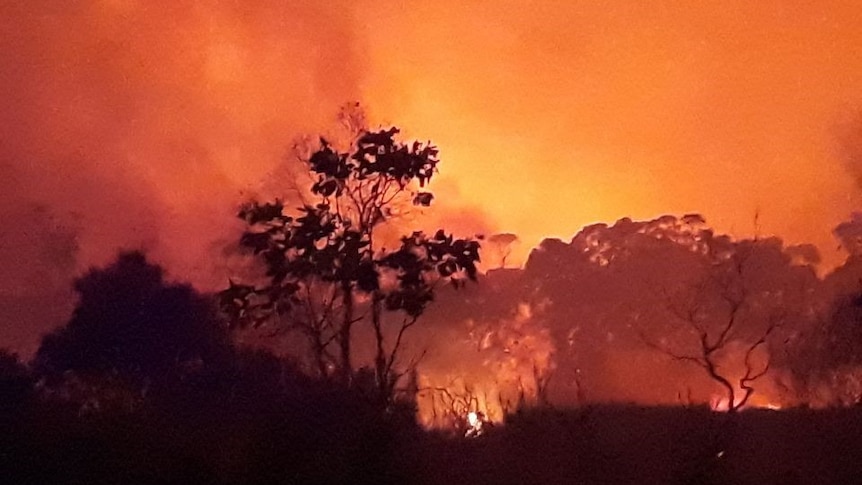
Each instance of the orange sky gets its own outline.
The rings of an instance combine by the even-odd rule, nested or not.
[[[397,8],[382,5],[361,19],[372,67],[363,76],[363,97],[382,119],[402,122],[413,133],[435,140],[444,150],[443,178],[453,180],[463,198],[485,210],[503,230],[521,234],[526,250],[547,234],[568,239],[583,224],[623,217],[647,218],[666,213],[702,212],[716,228],[742,235],[754,233],[754,214],[759,211],[760,233],[777,233],[790,242],[814,241],[830,263],[840,259],[830,230],[858,207],[859,193],[845,167],[839,133],[862,105],[862,10],[855,1],[793,2],[449,2],[408,2]]]
[[[238,235],[231,213],[244,195],[273,193],[272,177],[298,135],[330,130],[338,107],[349,101],[361,100],[376,123],[396,123],[410,136],[433,140],[441,149],[441,175],[431,187],[439,193],[435,210],[440,224],[461,233],[504,231],[521,235],[520,258],[544,236],[571,237],[583,224],[625,217],[644,219],[667,213],[702,212],[718,230],[750,235],[759,209],[761,234],[777,234],[792,242],[814,241],[832,264],[841,259],[830,231],[860,205],[854,177],[862,173],[862,140],[860,124],[846,128],[862,108],[862,10],[855,1],[796,2],[461,2],[150,0],[35,0],[0,3],[0,93],[5,107],[0,115],[0,277],[0,305],[40,295],[46,281],[67,282],[85,267],[110,261],[119,248],[144,248],[174,276],[211,290],[225,282],[223,246]]]

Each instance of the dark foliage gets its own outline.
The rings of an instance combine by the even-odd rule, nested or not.
[[[394,455],[397,437],[417,433],[414,427],[404,427],[405,420],[383,413],[360,395],[330,382],[311,379],[301,374],[290,363],[263,352],[238,351],[231,365],[212,372],[195,374],[179,385],[167,388],[134,409],[113,408],[82,414],[77,404],[54,396],[31,404],[23,418],[5,430],[0,449],[0,473],[8,483],[24,484],[29,483],[196,483],[231,484],[262,483],[317,484],[401,482],[405,478]]]
[[[469,239],[456,239],[441,230],[432,235],[417,231],[401,239],[401,245],[389,250],[375,238],[376,228],[390,221],[400,204],[430,206],[434,195],[422,190],[436,172],[438,151],[433,145],[416,142],[406,144],[396,140],[397,127],[386,130],[360,132],[348,152],[339,152],[325,139],[306,162],[313,181],[305,205],[290,212],[281,201],[261,203],[253,200],[242,207],[238,215],[248,227],[238,242],[265,266],[265,278],[256,284],[231,282],[219,295],[222,308],[233,326],[276,324],[305,336],[310,357],[309,367],[320,377],[336,377],[346,384],[355,370],[351,348],[355,324],[363,322],[373,328],[376,353],[374,358],[375,384],[382,404],[392,405],[397,383],[411,365],[397,362],[406,331],[414,325],[434,298],[436,282],[447,281],[458,287],[466,280],[476,280],[480,243]]]
[[[47,365],[75,360],[42,360],[42,369],[87,373],[96,384],[93,391],[97,397],[111,387],[104,384],[120,374],[130,379],[146,379],[134,369],[165,369],[179,378],[161,380],[160,389],[134,407],[105,407],[82,412],[81,404],[63,393],[41,392],[27,369],[14,355],[0,352],[0,390],[4,394],[0,440],[0,476],[5,484],[116,484],[209,483],[213,484],[510,483],[812,484],[853,483],[862,473],[862,411],[858,408],[823,410],[747,411],[729,414],[713,413],[706,408],[650,408],[627,406],[593,406],[572,410],[522,409],[478,439],[467,439],[420,431],[414,424],[410,404],[381,408],[358,387],[306,376],[291,362],[266,352],[231,348],[217,326],[196,327],[197,318],[210,314],[187,309],[201,298],[183,287],[164,283],[159,270],[136,255],[126,255],[106,270],[95,270],[79,281],[82,303],[66,329],[85,327],[83,316],[91,316],[90,324],[125,322],[121,328],[149,336],[139,328],[167,314],[175,326],[199,329],[171,332],[161,339],[137,341],[175,348],[191,335],[210,343],[200,349],[218,348],[219,365],[205,365],[179,373],[165,361],[156,367],[132,366],[133,359],[116,359],[110,367],[102,357],[93,364]],[[155,311],[141,304],[159,295],[185,311]],[[100,297],[93,291],[107,288],[123,298]],[[95,356],[117,357],[93,347]],[[185,355],[214,355],[200,350]]]
[[[853,483],[862,471],[862,412],[857,408],[822,410],[749,411],[733,414],[712,413],[706,408],[652,408],[629,406],[595,406],[572,410],[521,410],[476,440],[423,432],[371,405],[361,396],[330,381],[312,380],[295,371],[289,363],[261,352],[239,352],[230,371],[197,377],[133,412],[114,411],[83,415],[60,400],[32,402],[23,418],[8,428],[0,442],[0,472],[7,483],[97,483],[126,484],[143,483],[282,484],[399,483],[436,484],[456,483],[633,484],[814,484]]]
[[[53,381],[71,373],[83,378],[96,377],[102,379],[111,377],[137,388],[164,383],[205,366],[220,365],[229,357],[230,348],[227,336],[210,301],[187,285],[171,284],[165,281],[160,268],[147,262],[143,253],[122,253],[116,262],[103,269],[93,269],[74,283],[81,299],[69,323],[45,338],[35,357],[34,366],[36,373]]]
[[[33,381],[29,371],[19,359],[17,355],[4,350],[0,349],[0,416],[7,416],[28,404],[33,392]]]
[[[836,368],[847,365],[859,365],[862,361],[862,292],[840,296],[833,302],[832,309],[824,329],[827,338],[824,344],[823,355],[828,357],[827,367]]]

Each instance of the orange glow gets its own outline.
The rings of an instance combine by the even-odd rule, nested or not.
[[[291,193],[281,169],[297,136],[337,131],[334,114],[344,102],[362,101],[374,123],[399,125],[407,138],[430,139],[441,148],[440,176],[430,186],[438,197],[424,222],[460,234],[508,232],[520,237],[508,265],[520,264],[543,237],[570,238],[584,224],[621,218],[649,219],[661,214],[703,213],[718,233],[778,235],[789,243],[815,242],[828,266],[841,260],[831,230],[862,202],[857,179],[862,147],[853,136],[862,102],[862,10],[855,0],[832,0],[791,5],[781,1],[673,2],[421,2],[150,0],[44,0],[0,4],[0,51],[8,67],[0,72],[5,107],[0,119],[1,225],[15,229],[0,252],[1,295],[71,303],[72,295],[54,295],[84,268],[111,260],[119,247],[143,248],[176,279],[188,280],[204,291],[221,288],[234,269],[228,246],[237,240],[236,204],[249,195],[272,197]],[[554,345],[525,311],[504,324],[500,342],[525,334],[504,356],[428,370],[425,386],[446,386],[459,399],[477,399],[446,404],[458,419],[478,409],[495,421],[523,395],[536,400],[536,373],[552,370]],[[32,351],[41,332],[63,319],[54,315],[33,325],[0,329],[0,342]],[[618,363],[607,362],[608,379],[634,396],[668,395]],[[69,245],[57,254],[40,249],[59,232],[68,233]],[[19,285],[22,261],[36,261],[32,288]],[[630,353],[637,363],[654,357]],[[38,287],[50,279],[56,288]]]
[[[780,410],[783,406],[780,404],[770,401],[768,397],[760,396],[755,394],[747,403],[739,409],[742,410],[753,408],[773,410]],[[729,397],[715,394],[711,396],[709,404],[711,410],[718,412],[727,412],[729,409],[729,403],[728,398]],[[734,400],[737,405],[741,404],[742,396],[737,395]]]
[[[9,105],[0,122],[5,163],[12,163],[28,193],[6,195],[13,200],[34,199],[82,216],[81,257],[83,265],[106,261],[117,246],[146,246],[179,275],[209,288],[218,280],[204,270],[213,244],[226,238],[224,221],[240,194],[259,193],[259,182],[275,170],[296,135],[331,130],[333,114],[344,101],[363,100],[377,122],[401,124],[409,135],[433,140],[443,149],[437,212],[474,214],[466,224],[440,214],[448,226],[517,233],[522,241],[509,263],[517,263],[544,236],[570,237],[585,223],[629,217],[643,219],[666,213],[702,212],[718,231],[750,235],[756,211],[762,233],[776,233],[790,242],[815,241],[831,264],[840,259],[830,232],[859,202],[859,193],[844,164],[859,157],[844,151],[841,125],[858,111],[862,61],[855,49],[862,41],[862,14],[854,2],[836,0],[792,8],[780,2],[689,2],[684,5],[607,5],[603,2],[470,4],[459,2],[328,2],[324,6],[266,0],[231,4],[225,2],[93,0],[80,9],[57,0],[2,6],[2,53],[10,66],[0,77]],[[145,212],[110,231],[94,228],[105,220],[122,220],[117,205]],[[90,187],[133,187],[134,199],[117,204],[113,191],[92,191]],[[187,259],[195,253],[208,255],[197,262]],[[182,251],[191,244],[203,251]]]
[[[840,261],[830,230],[860,204],[859,191],[845,169],[848,156],[838,136],[844,121],[859,109],[862,62],[857,49],[862,42],[862,13],[855,2],[841,0],[791,5],[781,2],[699,2],[646,4],[575,1],[525,5],[518,3],[409,2],[398,8],[382,5],[363,18],[372,67],[364,82],[364,97],[381,120],[402,122],[412,133],[438,141],[446,161],[442,177],[453,181],[466,201],[483,208],[503,231],[517,233],[525,243],[520,248],[521,258],[544,236],[568,238],[585,223],[615,220],[626,215],[640,220],[666,213],[702,212],[719,231],[743,235],[754,234],[756,213],[760,234],[778,234],[791,243],[815,242],[829,265]]]

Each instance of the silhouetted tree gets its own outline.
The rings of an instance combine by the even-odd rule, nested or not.
[[[353,371],[351,346],[354,324],[369,321],[374,334],[376,351],[373,369],[380,396],[390,400],[403,371],[397,364],[405,333],[415,324],[434,297],[435,284],[444,279],[457,285],[465,278],[476,279],[479,245],[477,241],[454,238],[441,230],[432,235],[416,232],[402,238],[397,248],[388,250],[375,236],[379,227],[390,221],[401,203],[429,206],[434,196],[423,189],[436,172],[438,151],[433,145],[416,142],[407,144],[395,140],[398,129],[360,132],[348,152],[340,152],[329,142],[321,138],[319,147],[306,161],[313,180],[308,201],[296,211],[287,211],[280,200],[265,203],[249,202],[238,213],[248,226],[239,243],[253,252],[266,268],[265,283],[258,285],[230,282],[230,287],[220,294],[223,308],[234,324],[280,323],[302,332],[310,346],[318,375],[337,376],[347,384]],[[359,304],[366,307],[370,316],[358,310]]]
[[[554,345],[555,374],[548,387],[549,398],[555,402],[584,403],[589,389],[590,399],[661,399],[675,391],[668,380],[668,390],[645,381],[657,372],[643,372],[647,368],[658,370],[662,366],[656,361],[639,362],[622,356],[643,357],[643,344],[637,332],[637,326],[645,326],[654,331],[666,317],[666,311],[660,311],[660,297],[655,293],[662,288],[672,288],[683,283],[700,269],[705,236],[710,232],[701,227],[703,220],[699,215],[689,215],[681,218],[666,216],[647,221],[618,220],[615,224],[596,224],[583,228],[568,242],[547,238],[530,255],[524,271],[527,285],[535,289],[530,298],[532,306],[545,309],[536,316],[548,328]],[[630,384],[622,386],[607,362],[611,362],[630,378],[645,384],[639,388]]]
[[[711,350],[710,356],[720,361],[720,372],[727,373],[736,387],[738,377],[744,375],[746,346],[757,342],[770,321],[780,322],[782,332],[774,332],[750,354],[751,378],[761,370],[764,355],[783,357],[785,336],[792,337],[810,312],[818,281],[811,265],[817,254],[806,247],[787,247],[777,238],[738,240],[714,232],[698,214],[682,216],[665,216],[646,221],[619,220],[614,224],[597,224],[583,228],[570,242],[548,239],[530,254],[522,277],[530,305],[544,310],[537,312],[538,322],[549,329],[555,349],[556,372],[549,386],[549,398],[556,403],[580,401],[578,390],[589,390],[590,399],[629,399],[671,403],[672,397],[692,386],[692,395],[701,400],[720,383],[708,378],[702,366],[680,365],[665,352],[653,353],[644,348],[644,340],[679,355],[700,356],[700,334],[687,319],[689,311],[695,315],[695,323],[709,334],[708,347],[720,340],[722,324],[733,323],[722,349]],[[744,302],[731,321],[732,309],[738,302],[744,292]],[[742,274],[734,266],[738,260],[744,260]]]
[[[862,213],[853,213],[849,220],[838,224],[832,232],[847,254],[845,262],[825,275],[817,292],[817,307],[810,324],[801,330],[796,338],[791,342],[783,360],[779,363],[786,376],[783,389],[794,396],[802,403],[819,405],[828,404],[854,404],[862,402]],[[858,162],[854,168],[858,171]]]
[[[154,385],[164,384],[203,367],[224,363],[231,353],[229,340],[212,303],[189,286],[165,282],[161,268],[148,262],[141,252],[120,253],[116,262],[103,269],[92,269],[73,284],[81,299],[68,324],[45,337],[34,359],[35,371],[41,376],[53,380],[71,375],[80,380],[92,379],[103,384],[109,382],[143,391]]]
[[[702,280],[689,287],[667,295],[667,306],[672,316],[671,327],[677,327],[677,334],[659,340],[643,338],[648,345],[679,361],[692,363],[702,368],[712,380],[724,389],[727,411],[734,412],[745,406],[755,391],[753,384],[770,370],[770,342],[778,330],[788,325],[793,318],[791,310],[805,294],[806,284],[813,275],[809,268],[794,269],[777,240],[725,241],[710,245],[706,254],[709,263],[708,270]],[[768,266],[775,264],[788,271],[781,273]],[[770,282],[768,278],[778,278],[778,282]]]
[[[794,342],[782,366],[791,373],[793,390],[805,403],[816,401],[822,403],[852,405],[862,402],[862,295],[857,291],[852,293],[835,295],[833,300],[817,322]]]
[[[17,355],[9,352],[4,349],[0,349],[0,417],[6,413],[20,409],[26,404],[33,392],[33,381],[29,371],[19,359]]]

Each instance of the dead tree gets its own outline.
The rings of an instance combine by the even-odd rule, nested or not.
[[[431,386],[419,388],[419,393],[430,397],[431,403],[431,414],[434,425],[442,428],[457,429],[464,424],[468,413],[479,411],[479,399],[472,386],[462,382],[459,389],[458,379],[453,379],[445,386]]]
[[[736,412],[743,408],[755,392],[754,382],[767,374],[770,368],[769,360],[758,366],[753,359],[757,350],[766,347],[768,338],[780,327],[784,319],[780,314],[772,314],[763,319],[751,318],[755,295],[746,284],[746,266],[749,256],[733,253],[709,270],[718,270],[718,274],[711,272],[687,299],[684,294],[673,298],[666,295],[667,308],[676,324],[684,327],[692,342],[679,345],[669,344],[666,339],[656,340],[641,332],[641,339],[648,346],[677,361],[691,363],[703,369],[710,378],[721,386],[726,396],[728,412]],[[745,373],[734,381],[730,373],[721,369],[720,357],[730,349],[733,343],[742,344],[741,361]],[[687,345],[690,350],[678,350]]]

